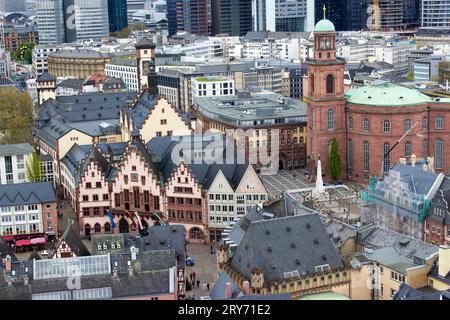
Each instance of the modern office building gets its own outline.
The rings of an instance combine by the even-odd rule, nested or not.
[[[64,0],[65,24],[65,42],[71,43],[72,42],[82,40],[99,40],[103,37],[108,36],[109,32],[108,5],[108,0]]]
[[[440,29],[445,29],[450,30],[450,0],[421,0],[421,28]]]
[[[108,0],[108,9],[109,27],[109,31],[114,32],[119,31],[125,29],[128,25],[128,19],[127,0]]]
[[[211,9],[212,29],[211,33],[214,35],[221,34],[227,34],[233,36],[244,36],[247,32],[252,30],[252,0],[211,0]]]
[[[134,14],[138,11],[145,9],[145,6],[146,0],[126,0],[127,4],[127,9],[128,23],[131,24],[132,24],[133,20],[133,14]]]
[[[167,0],[167,15],[169,36],[176,34],[178,32],[186,32],[199,35],[209,35],[211,32],[211,5],[209,0],[199,0],[195,1],[183,0]]]
[[[40,44],[58,44],[63,43],[65,39],[64,28],[63,0],[44,0],[36,2],[35,6],[36,14],[36,21],[38,29],[39,36],[39,40]]]
[[[281,32],[294,32],[311,31],[313,27],[314,22],[312,17],[314,16],[314,12],[310,12],[312,7],[307,5],[312,1],[308,0],[277,0],[275,3],[275,30]]]

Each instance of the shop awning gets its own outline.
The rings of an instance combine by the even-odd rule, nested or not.
[[[16,243],[16,247],[25,246],[31,245],[31,241],[29,240],[17,240]]]
[[[31,244],[45,244],[46,242],[46,241],[45,237],[41,237],[39,238],[35,238],[31,239]]]
[[[2,237],[4,241],[13,241],[14,240],[14,236],[4,236]]]

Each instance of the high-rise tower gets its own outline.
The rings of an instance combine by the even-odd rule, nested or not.
[[[334,137],[337,141],[339,154],[341,160],[342,178],[346,178],[346,127],[345,110],[344,89],[343,85],[344,81],[344,72],[345,60],[336,57],[336,32],[333,23],[329,20],[325,18],[326,9],[324,6],[324,18],[315,25],[314,32],[314,57],[307,60],[308,68],[308,73],[305,91],[305,96],[307,103],[308,129],[307,154],[309,172],[315,174],[316,161],[319,155],[323,165],[323,171],[325,180],[329,180],[328,169],[328,163],[330,152],[331,143]]]

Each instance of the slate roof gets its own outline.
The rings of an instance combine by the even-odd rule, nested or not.
[[[36,82],[41,82],[56,81],[56,78],[47,72],[44,72],[43,74],[39,76],[36,80]]]
[[[70,221],[65,231],[60,239],[56,245],[54,254],[56,254],[56,251],[63,241],[67,244],[73,253],[78,257],[83,256],[87,256],[91,255],[89,251],[81,240],[79,236],[79,232],[77,226],[75,225],[75,221]]]
[[[423,290],[413,288],[406,284],[402,282],[399,289],[395,295],[394,294],[393,300],[450,300],[450,291],[423,292]]]
[[[305,214],[267,220],[254,221],[250,223],[242,239],[231,258],[231,267],[248,279],[251,277],[251,270],[256,267],[262,269],[265,281],[282,281],[286,272],[298,271],[299,275],[304,275],[317,272],[314,267],[328,264],[331,269],[342,268],[343,264],[338,256],[318,215],[314,214]]]
[[[232,287],[231,288],[231,298],[236,298],[239,294],[241,291],[238,287],[237,285],[230,277],[227,272],[221,272],[219,276],[215,282],[213,287],[209,295],[210,296],[212,300],[225,300],[226,298],[226,283],[231,283]]]
[[[430,257],[438,253],[438,247],[420,240],[414,239],[405,235],[379,227],[373,224],[368,224],[357,229],[357,239],[358,243],[363,245],[364,247],[376,249],[392,247],[398,255],[412,259],[416,258],[420,261]]]
[[[405,182],[409,186],[409,190],[418,194],[427,195],[436,180],[437,180],[438,176],[437,174],[430,171],[426,171],[421,168],[417,167],[413,167],[409,165],[405,165],[398,162],[391,171],[399,172],[401,181]]]
[[[61,161],[75,178],[75,183],[78,184],[90,161],[94,161],[99,167],[107,179],[111,178],[114,169],[110,163],[105,157],[99,149],[94,145],[79,145],[75,143],[71,148],[66,154]]]
[[[83,86],[84,80],[80,79],[67,79],[58,84],[57,87],[65,88],[69,88],[76,89],[81,91]]]
[[[34,183],[6,184],[0,185],[0,206],[26,205],[27,204],[50,203],[56,201],[56,195],[52,185],[50,182],[36,182]]]
[[[30,144],[26,143],[21,143],[19,144],[6,144],[0,145],[0,157],[15,155],[25,155],[33,153],[34,149],[33,148]]]
[[[228,139],[224,141],[218,152],[224,152],[223,164],[215,162],[211,164],[203,158],[201,163],[195,163],[192,157],[190,159],[187,152],[183,156],[184,162],[204,189],[209,189],[220,169],[230,183],[234,190],[239,184],[244,174],[248,167],[248,163],[240,164],[236,164],[235,158],[237,154],[233,144]],[[174,163],[172,157],[172,151],[179,142],[183,145],[178,148],[192,148],[193,152],[196,147],[196,139],[202,139],[201,144],[202,150],[211,143],[214,136],[218,137],[218,135],[209,135],[211,136],[194,137],[190,136],[174,137],[169,136],[161,137],[156,137],[149,141],[147,145],[151,153],[155,166],[164,182],[166,182],[180,163]],[[234,149],[230,152],[233,156],[233,159],[227,158],[229,148]]]
[[[67,123],[73,122],[97,120],[119,119],[119,115],[120,107],[131,101],[135,94],[128,92],[123,92],[101,93],[97,92],[95,93],[84,93],[72,96],[57,96],[56,100],[50,99],[44,102],[39,108],[39,115],[38,120],[48,120],[53,118],[58,115],[65,119]]]
[[[378,262],[383,265],[391,269],[399,272],[403,274],[407,274],[407,269],[418,266],[423,264],[419,263],[415,263],[413,258],[408,258],[404,256],[398,254],[398,252],[392,247],[386,247],[384,248],[380,248],[375,250],[371,253],[364,253],[370,260]]]
[[[135,48],[138,49],[148,49],[155,48],[155,44],[149,39],[145,37],[144,36],[141,40],[136,43]]]

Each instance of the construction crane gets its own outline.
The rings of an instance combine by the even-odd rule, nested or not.
[[[404,134],[401,138],[397,140],[393,146],[385,153],[382,159],[379,180],[382,180],[383,178],[383,172],[385,161],[385,160],[389,155],[394,148],[410,133],[412,132],[412,131],[416,125],[420,123],[420,120],[417,120],[415,124],[407,131]]]
[[[372,31],[377,31],[378,29],[380,19],[379,0],[373,0],[373,9],[374,17],[373,22]]]

